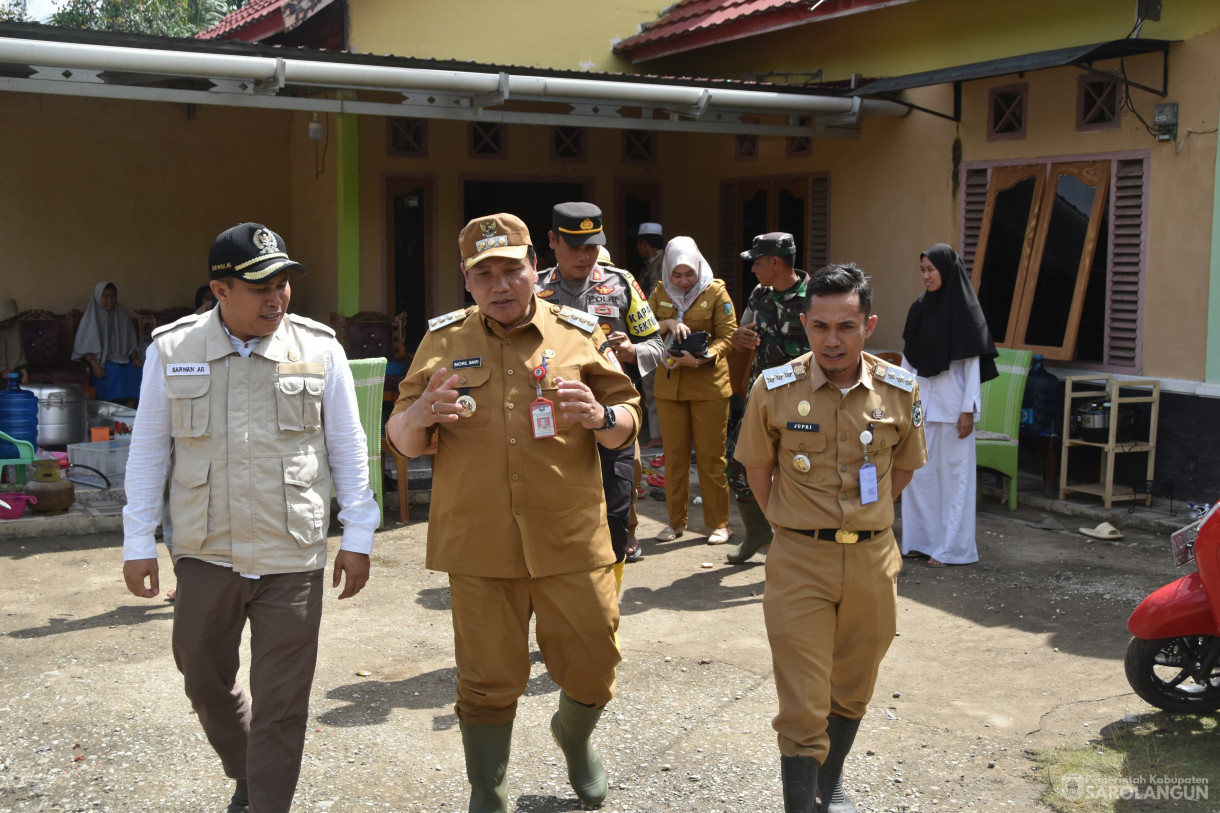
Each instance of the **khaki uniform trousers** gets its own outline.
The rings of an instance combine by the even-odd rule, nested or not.
[[[530,677],[529,624],[531,614],[536,615],[536,637],[549,677],[578,703],[601,708],[613,698],[616,680],[616,667],[621,660],[615,637],[619,622],[615,577],[611,566],[597,569],[534,579],[497,579],[450,574],[451,601],[458,680],[456,713],[465,725],[500,725],[514,720],[518,698],[524,693]]]
[[[690,492],[690,454],[693,441],[705,524],[712,531],[729,525],[730,495],[726,475],[726,445],[730,398],[724,397],[708,400],[676,401],[658,397],[657,404],[662,430],[665,476],[666,503],[670,527],[676,528],[687,524]]]
[[[260,813],[289,813],[300,772],[308,714],[308,702],[316,664],[323,591],[323,569],[246,579],[230,568],[191,558],[180,558],[174,566],[177,579],[172,642],[175,661],[185,680],[185,691],[228,777],[248,780],[251,809]],[[241,637],[248,619],[251,627],[250,695],[254,697],[253,714],[250,697],[237,683]]]
[[[826,728],[829,714],[856,721],[863,717],[874,690],[879,666],[896,633],[896,581],[902,561],[891,530],[851,545],[809,538],[784,527],[777,529],[767,558],[763,607],[779,701],[779,712],[773,722],[782,756],[812,756],[821,764],[830,748]]]

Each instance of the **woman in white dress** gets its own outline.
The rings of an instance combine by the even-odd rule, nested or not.
[[[927,465],[917,470],[902,498],[902,550],[904,555],[926,555],[929,567],[977,563],[978,557],[975,534],[976,466],[974,424],[980,415],[980,383],[997,376],[994,343],[964,265],[954,248],[938,243],[921,254],[920,270],[926,291],[910,307],[904,332],[904,367],[917,374],[925,421],[924,427],[929,458]]]

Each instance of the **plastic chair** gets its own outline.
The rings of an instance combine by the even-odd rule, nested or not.
[[[14,445],[20,454],[17,458],[0,459],[0,471],[6,466],[12,465],[16,466],[17,485],[22,485],[26,484],[26,466],[33,463],[35,459],[35,448],[33,444],[27,441],[14,438],[0,430],[0,441],[6,441]]]
[[[380,526],[384,524],[383,480],[382,457],[382,411],[385,367],[387,360],[383,356],[374,358],[348,359],[353,376],[361,424],[366,435],[366,452],[368,456],[370,484],[380,511],[382,520]]]
[[[1031,351],[999,348],[996,363],[999,373],[998,377],[981,385],[980,420],[975,428],[977,466],[993,470],[1008,478],[1008,506],[1011,512],[1017,509],[1018,438],[1022,400],[1033,356]]]

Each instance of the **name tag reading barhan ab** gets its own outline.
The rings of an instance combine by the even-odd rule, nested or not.
[[[166,370],[166,376],[189,376],[210,375],[210,365],[207,363],[176,363],[167,365]]]

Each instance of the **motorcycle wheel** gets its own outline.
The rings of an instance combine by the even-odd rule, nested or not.
[[[1220,666],[1215,667],[1204,683],[1196,682],[1189,671],[1200,657],[1203,650],[1216,640],[1211,636],[1188,636],[1175,638],[1151,639],[1132,638],[1127,649],[1124,665],[1127,679],[1137,695],[1152,705],[1170,712],[1187,713],[1202,713],[1220,709]]]

